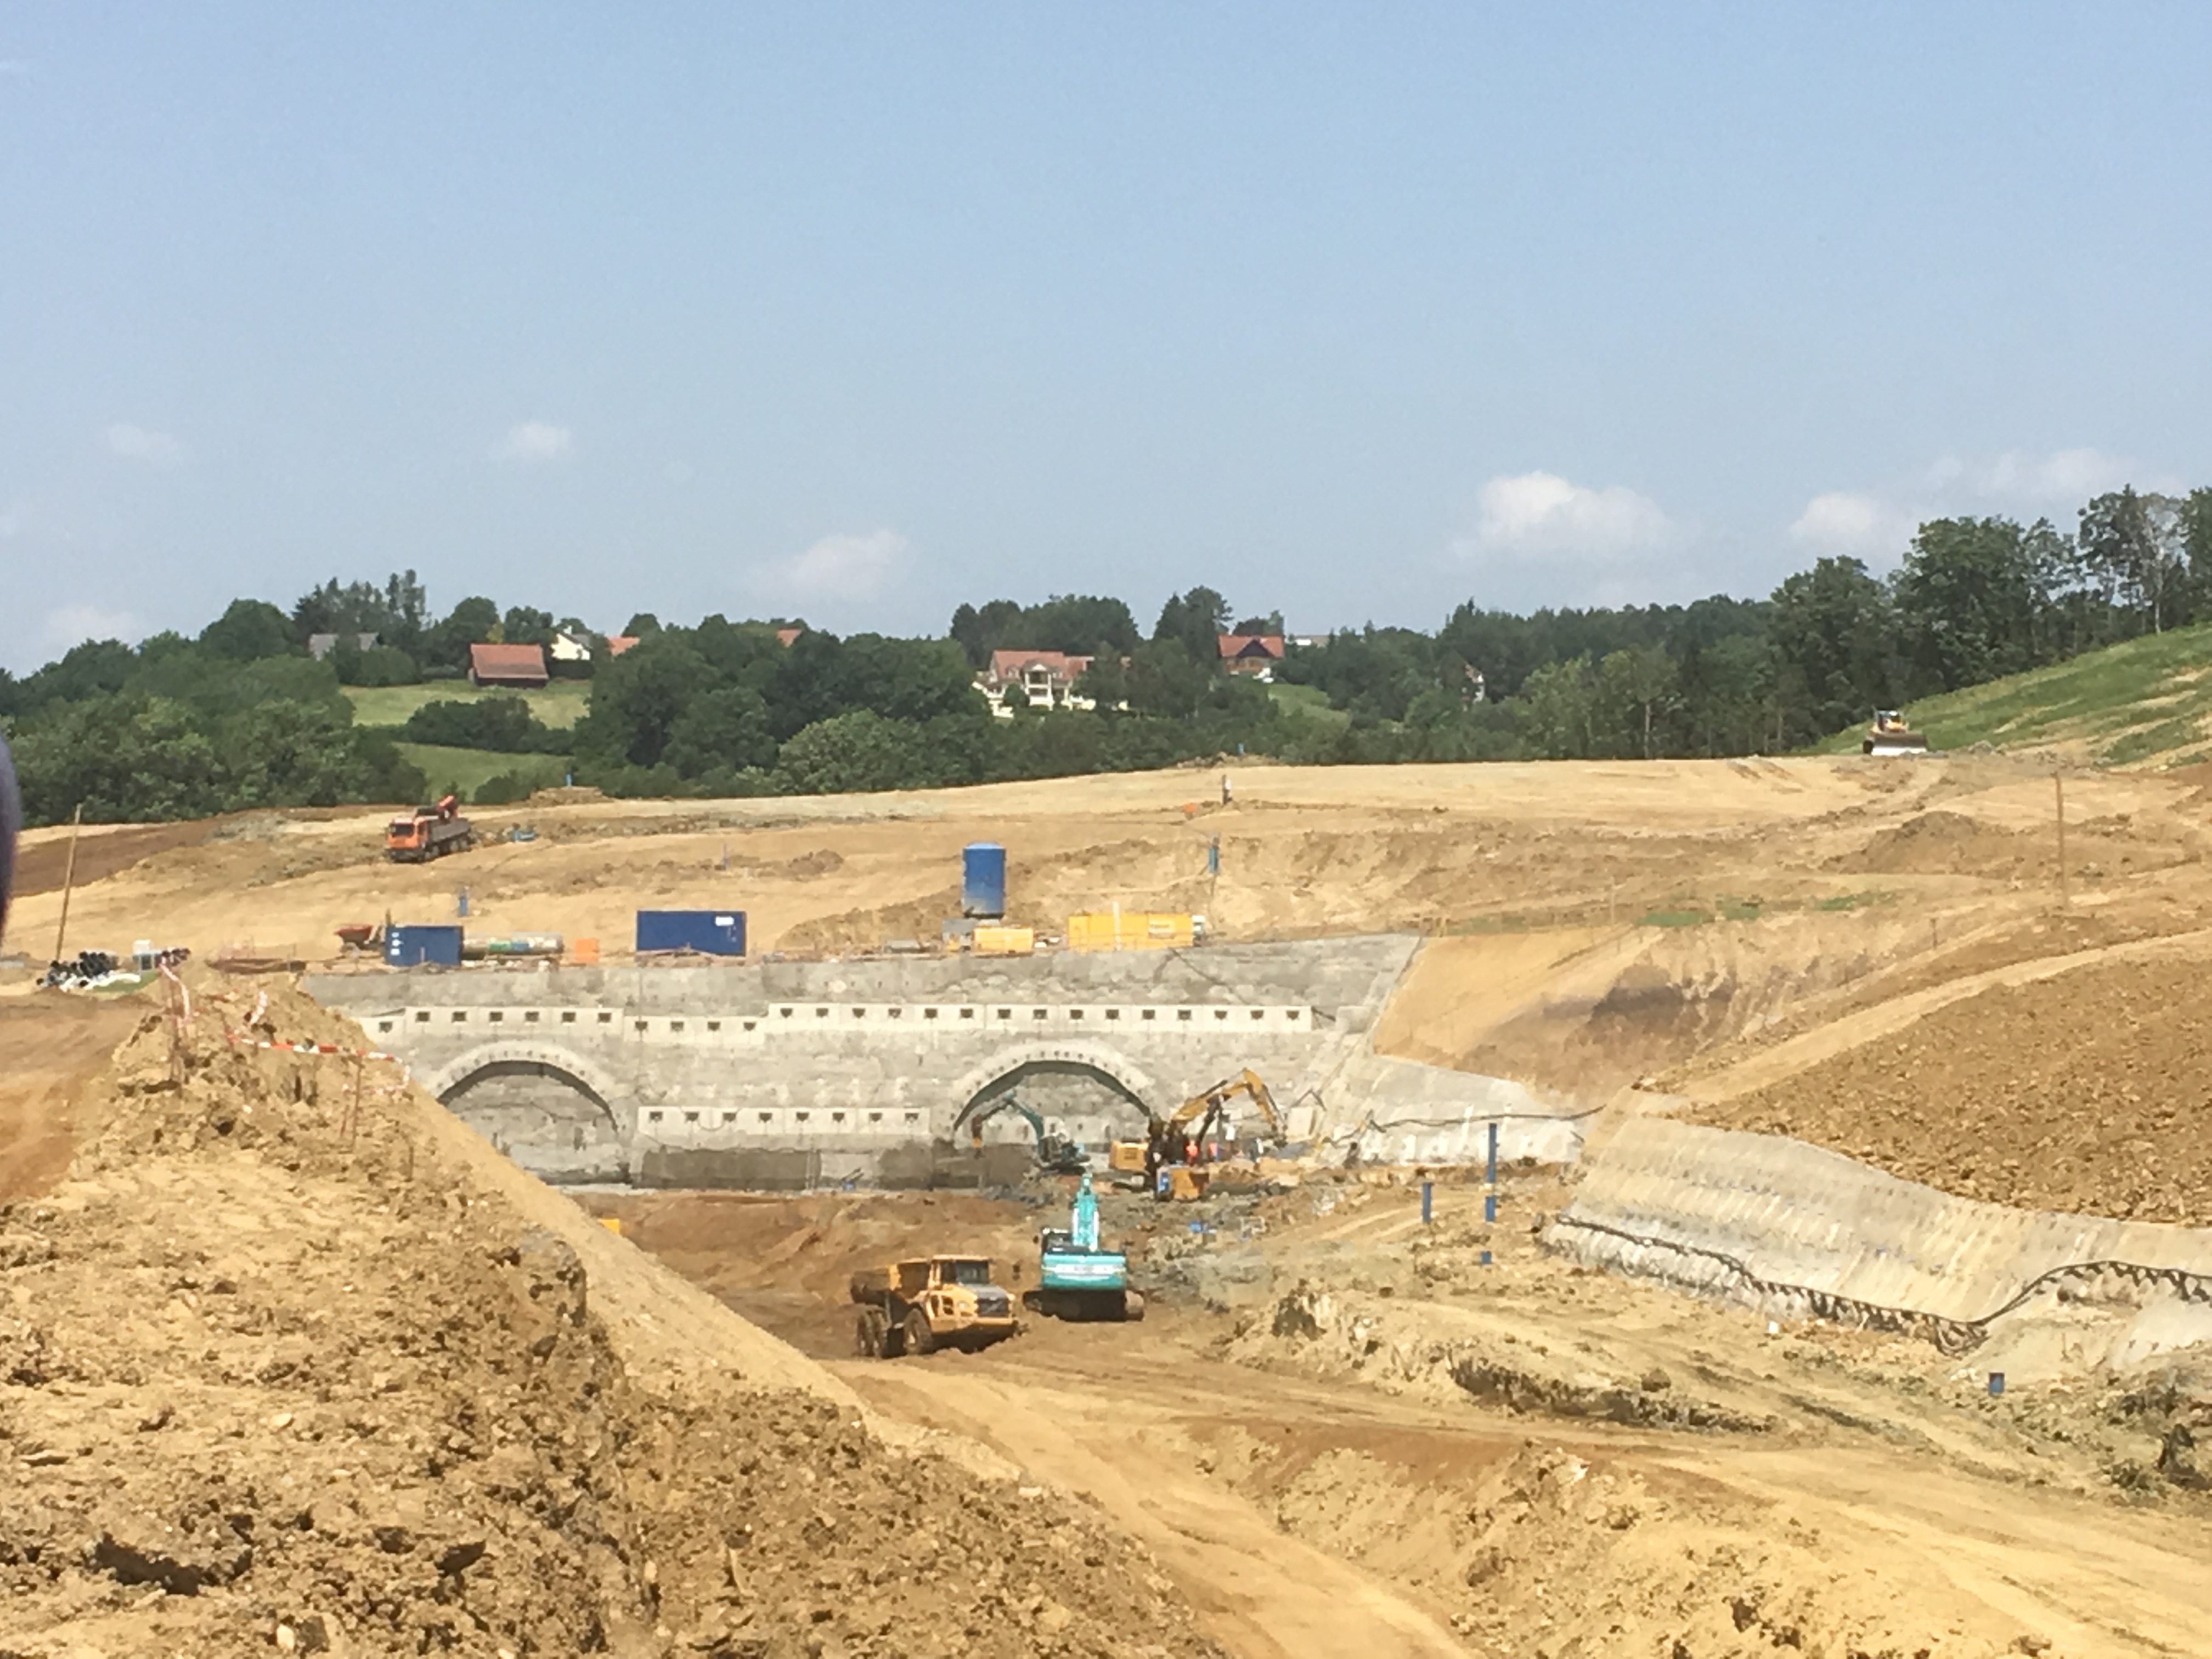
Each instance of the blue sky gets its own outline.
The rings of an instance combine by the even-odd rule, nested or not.
[[[315,580],[416,568],[440,608],[477,591],[616,627],[632,612],[804,615],[822,626],[937,632],[961,599],[1111,591],[1149,617],[1166,592],[1202,580],[1303,630],[1370,619],[1432,626],[1459,600],[1515,607],[1759,593],[1823,550],[1893,562],[1918,516],[1946,511],[2071,515],[2096,489],[2212,483],[2212,331],[2207,330],[2212,9],[2203,7],[1124,4],[1113,7],[236,5],[28,4],[0,10],[0,663],[21,671],[86,635],[198,628],[239,592],[289,602]]]

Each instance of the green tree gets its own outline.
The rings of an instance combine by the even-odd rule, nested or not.
[[[927,736],[919,727],[862,709],[846,713],[809,725],[782,745],[776,764],[777,781],[784,792],[798,793],[860,793],[920,787],[932,781],[933,770]]]
[[[1893,649],[1893,622],[1887,591],[1856,557],[1823,557],[1811,569],[1788,576],[1772,595],[1771,615],[1780,681],[1784,688],[1785,743],[1809,741],[1866,720],[1873,708],[1897,702],[1903,669]]]
[[[672,727],[663,757],[684,778],[701,778],[721,771],[769,767],[776,759],[777,745],[769,728],[766,704],[758,692],[747,685],[731,684],[696,696],[680,711]]]
[[[1993,518],[1935,520],[1921,525],[1894,584],[1894,609],[1904,650],[1915,672],[1917,690],[1948,690],[2021,671],[2037,662],[2047,601],[2029,532],[2012,520]]]
[[[425,632],[420,659],[426,667],[435,667],[453,674],[466,671],[470,664],[470,647],[490,641],[501,623],[501,612],[494,601],[481,595],[463,599],[446,617]]]
[[[213,656],[241,662],[282,656],[305,651],[303,643],[295,639],[290,619],[275,605],[259,600],[240,599],[233,600],[222,617],[202,631],[198,644]]]
[[[500,625],[504,642],[514,644],[534,644],[544,646],[552,644],[555,630],[553,617],[550,611],[526,606],[514,606],[506,611]]]
[[[1595,711],[1595,690],[1590,660],[1584,655],[1564,662],[1547,663],[1529,674],[1522,684],[1523,725],[1531,745],[1542,757],[1553,759],[1585,758],[1591,755]]]
[[[1193,662],[1211,672],[1218,672],[1220,665],[1218,637],[1225,629],[1231,612],[1226,600],[1217,592],[1206,586],[1197,586],[1165,601],[1152,635],[1154,644],[1178,644]]]
[[[2212,620],[2212,488],[2200,488],[2191,490],[2180,504],[2179,514],[2180,535],[2188,575],[2191,621]]]
[[[2139,495],[2131,486],[2096,498],[2081,509],[2077,538],[2082,568],[2092,581],[2101,586],[2114,604],[2141,613],[2143,624],[2154,634],[2180,617],[2185,597],[2185,520],[2182,503],[2160,495]]]

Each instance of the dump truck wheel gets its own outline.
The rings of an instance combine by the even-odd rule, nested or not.
[[[879,1309],[873,1313],[877,1322],[878,1357],[890,1360],[899,1358],[906,1352],[906,1334],[904,1326],[890,1318]]]
[[[866,1358],[883,1358],[885,1322],[879,1310],[866,1308],[857,1316],[855,1333],[855,1349],[858,1355]]]
[[[904,1322],[904,1346],[907,1352],[917,1355],[926,1355],[933,1352],[936,1345],[934,1334],[925,1314],[918,1307],[908,1313]]]
[[[1142,1322],[1145,1313],[1145,1299],[1141,1294],[1134,1291],[1126,1291],[1123,1297],[1121,1319],[1127,1322]]]

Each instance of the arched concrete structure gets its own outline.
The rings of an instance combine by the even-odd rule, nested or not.
[[[755,963],[706,968],[613,967],[316,975],[312,993],[359,1019],[374,1045],[404,1058],[427,1087],[524,1165],[550,1179],[770,1188],[856,1180],[891,1185],[952,1184],[970,1162],[965,1129],[977,1097],[1012,1087],[1061,1133],[1093,1147],[1245,1066],[1296,1097],[1335,1073],[1405,965],[1413,939],[1375,938],[1173,951]],[[985,1139],[1018,1141],[1011,1123]]]
[[[567,1045],[526,1040],[481,1043],[446,1062],[420,1081],[429,1092],[446,1103],[477,1073],[502,1064],[535,1065],[567,1076],[607,1111],[611,1124],[618,1130],[628,1131],[612,1103],[623,1092],[611,1073],[577,1048]]]
[[[1158,1086],[1154,1079],[1121,1053],[1103,1042],[1043,1041],[1012,1045],[963,1074],[951,1090],[951,1097],[960,1103],[952,1126],[956,1132],[965,1127],[981,1097],[994,1085],[1028,1068],[1075,1068],[1101,1076],[1121,1091],[1141,1112],[1154,1112]]]

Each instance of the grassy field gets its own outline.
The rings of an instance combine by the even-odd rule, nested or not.
[[[539,720],[547,726],[564,729],[573,726],[586,710],[589,695],[588,681],[556,680],[542,690],[525,691],[478,690],[465,680],[449,680],[388,688],[348,687],[344,693],[354,704],[356,722],[364,726],[403,726],[414,710],[428,702],[441,700],[468,701],[483,696],[518,696],[531,706]]]
[[[1320,726],[1340,729],[1350,725],[1350,713],[1331,708],[1326,694],[1319,687],[1271,683],[1267,688],[1269,696],[1286,714],[1293,714]]]
[[[1905,709],[1909,721],[1938,750],[1959,750],[1983,742],[2003,749],[2063,748],[2113,764],[2157,767],[2181,764],[2212,757],[2212,627],[2198,626],[2125,642],[2054,665],[1917,702]],[[1821,744],[1821,752],[1856,753],[1864,729],[1856,726]]]
[[[432,799],[451,790],[460,794],[465,802],[489,778],[510,772],[524,779],[533,787],[549,787],[562,785],[569,762],[559,756],[506,754],[491,750],[405,743],[397,744],[401,753],[425,773]]]

